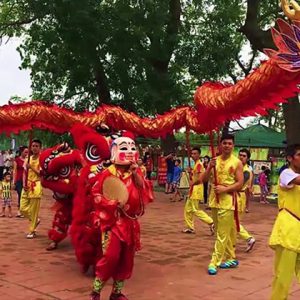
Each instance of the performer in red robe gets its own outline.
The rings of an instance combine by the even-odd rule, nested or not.
[[[152,188],[150,183],[144,179],[142,174],[136,163],[138,155],[134,140],[128,137],[120,137],[113,141],[111,152],[111,160],[113,164],[97,176],[97,180],[92,190],[95,208],[95,219],[94,224],[99,225],[102,233],[102,257],[97,261],[95,272],[96,277],[94,281],[93,290],[90,300],[99,300],[101,292],[107,280],[113,278],[113,287],[110,300],[124,300],[129,299],[121,293],[125,280],[130,278],[133,270],[135,252],[140,249],[140,227],[138,219],[143,215],[145,204],[153,200]]]

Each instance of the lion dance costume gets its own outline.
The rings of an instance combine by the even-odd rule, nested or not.
[[[84,165],[80,172],[80,176],[78,181],[76,194],[74,198],[74,206],[72,214],[72,224],[70,232],[72,243],[74,247],[77,260],[81,267],[81,271],[84,273],[88,270],[90,266],[95,267],[97,261],[102,254],[101,243],[101,233],[98,227],[94,225],[94,217],[95,213],[94,204],[92,193],[92,187],[96,180],[96,175],[100,173],[103,169],[103,162],[110,158],[110,150],[108,141],[99,130],[93,129],[77,123],[71,130],[71,131],[75,144],[81,152]]]
[[[80,151],[71,149],[67,143],[63,143],[52,148],[47,149],[42,152],[40,156],[40,163],[42,170],[42,179],[41,179],[43,187],[47,188],[53,191],[53,197],[56,201],[54,207],[56,211],[53,219],[52,228],[48,231],[48,236],[51,241],[50,245],[47,248],[47,250],[53,250],[57,248],[58,243],[62,241],[67,235],[69,226],[70,226],[72,218],[73,200],[82,163]]]

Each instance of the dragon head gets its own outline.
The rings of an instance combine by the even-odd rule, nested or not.
[[[300,5],[294,0],[281,0],[281,5],[283,10],[285,14],[290,20],[299,21],[300,19]]]
[[[286,16],[293,22],[289,23],[282,19],[277,19],[277,26],[278,30],[273,27],[271,29],[272,36],[274,43],[278,50],[270,49],[264,49],[265,54],[274,60],[275,60],[278,66],[283,69],[290,72],[299,72],[300,68],[300,5],[296,1],[292,0],[281,0],[282,8]]]
[[[67,143],[64,143],[47,149],[42,152],[40,156],[40,163],[42,170],[42,185],[47,188],[53,191],[53,195],[56,200],[62,200],[73,196],[79,175],[79,172],[82,166],[82,161],[80,151],[71,149]]]

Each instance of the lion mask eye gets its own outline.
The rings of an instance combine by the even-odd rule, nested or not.
[[[70,175],[71,171],[71,168],[68,166],[66,166],[62,168],[59,173],[60,177],[66,178]]]
[[[86,152],[86,157],[89,161],[94,162],[96,162],[100,160],[100,158],[101,158],[96,145],[88,143],[90,144],[87,145]]]

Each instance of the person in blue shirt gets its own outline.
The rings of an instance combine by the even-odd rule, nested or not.
[[[165,157],[167,166],[167,176],[166,180],[165,193],[167,194],[172,193],[172,185],[174,173],[174,168],[175,164],[174,161],[175,155],[173,152],[171,153]]]
[[[173,180],[171,185],[173,190],[174,190],[174,194],[172,198],[171,196],[171,202],[175,202],[176,201],[176,197],[179,196],[179,201],[183,200],[183,196],[181,194],[179,190],[180,181],[182,173],[182,168],[180,167],[181,163],[181,161],[180,159],[176,159],[173,173]]]

